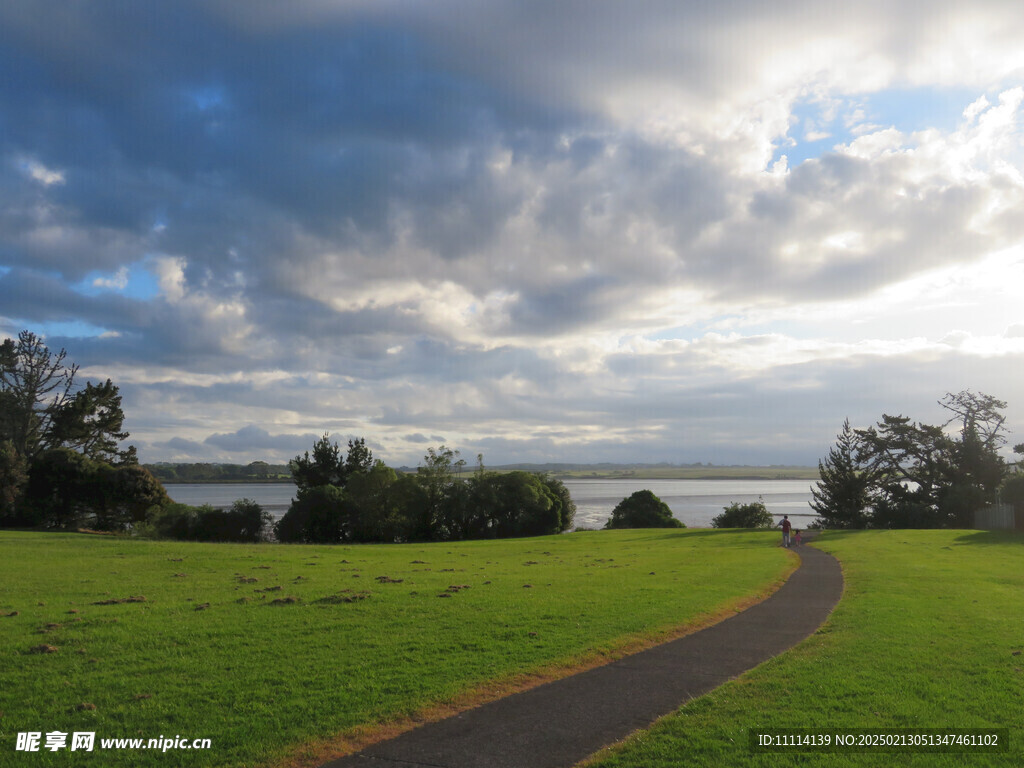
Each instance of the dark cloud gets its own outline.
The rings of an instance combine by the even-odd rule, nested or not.
[[[159,434],[147,443],[177,454],[298,453],[313,434],[276,433],[268,412],[287,411],[301,431],[382,429],[381,448],[404,450],[444,435],[494,450],[552,456],[567,446],[603,458],[622,451],[700,461],[786,442],[796,455],[817,440],[828,411],[859,400],[874,368],[900,380],[920,362],[901,355],[891,371],[879,359],[744,368],[737,360],[762,355],[771,340],[758,329],[739,342],[710,338],[676,351],[636,352],[623,339],[714,320],[714,313],[852,299],[944,265],[975,263],[1023,238],[1018,133],[988,135],[969,121],[954,136],[900,135],[887,149],[836,146],[782,174],[767,169],[791,131],[793,104],[838,101],[896,82],[968,85],[979,92],[1003,84],[1022,21],[1011,3],[971,4],[979,29],[1003,30],[965,47],[971,65],[931,49],[965,10],[949,1],[928,12],[882,4],[398,2],[255,4],[220,0],[128,5],[112,2],[11,2],[0,7],[0,328],[88,326],[106,333],[85,338],[48,334],[86,366],[121,371],[126,402]],[[82,289],[82,281],[123,267],[153,271],[157,297],[132,298],[132,291]],[[188,436],[150,416],[165,408],[190,427]],[[620,431],[601,440],[571,436],[575,426]],[[800,408],[818,409],[800,430]],[[821,61],[825,37],[836,61]]]
[[[189,455],[196,455],[200,456],[208,453],[207,447],[202,443],[178,437],[156,444],[156,447],[169,449],[176,452],[180,452]]]
[[[266,430],[255,425],[248,425],[232,433],[219,433],[211,434],[204,440],[204,444],[232,453],[289,452],[294,453],[310,449],[319,436],[312,434],[297,435],[281,434],[273,435]]]

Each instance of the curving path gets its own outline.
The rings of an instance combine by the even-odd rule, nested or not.
[[[326,763],[322,768],[414,768],[421,765],[437,768],[565,768],[622,739],[703,694],[789,648],[813,633],[827,618],[841,597],[843,581],[839,562],[823,551],[805,545],[797,548],[802,563],[781,588],[765,601],[706,629],[594,669],[515,694],[368,747],[358,753]]]

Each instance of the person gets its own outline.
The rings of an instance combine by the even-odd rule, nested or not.
[[[783,542],[783,546],[788,548],[790,545],[790,535],[792,527],[791,523],[788,518],[788,515],[784,515],[783,520],[778,523],[782,528]]]
[[[794,541],[795,545],[802,545],[802,540],[801,533],[798,529],[794,533]]]

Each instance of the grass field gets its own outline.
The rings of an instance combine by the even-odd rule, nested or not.
[[[66,534],[0,532],[0,765],[231,766],[314,764],[342,740],[444,705],[459,707],[578,665],[589,664],[729,611],[783,579],[795,562],[775,545],[777,533],[698,531],[590,532],[543,538],[430,545],[315,546],[194,544]],[[165,755],[154,751],[14,752],[16,733],[95,732],[98,738],[210,738],[211,750]]]
[[[845,595],[825,627],[798,647],[687,706],[593,764],[592,768],[665,768],[678,766],[901,765],[926,766],[1024,766],[1024,535],[969,531],[866,531],[823,535],[819,546],[841,560],[846,581]],[[753,754],[748,746],[748,732],[785,728],[804,728],[832,732],[852,728],[946,728],[1009,728],[1010,752],[1001,754]]]

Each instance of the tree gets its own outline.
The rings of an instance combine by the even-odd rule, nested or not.
[[[84,524],[95,508],[96,498],[96,476],[99,469],[97,463],[74,451],[63,447],[47,451],[36,458],[30,467],[23,502],[29,511],[28,519],[31,524],[51,528],[73,528]]]
[[[96,462],[93,480],[92,511],[95,515],[94,527],[100,530],[123,530],[152,519],[158,509],[172,503],[163,485],[146,469],[136,464],[117,466]]]
[[[501,476],[503,488],[503,498],[515,522],[514,536],[532,536],[551,535],[561,532],[561,503],[539,476],[524,472],[513,472]]]
[[[943,425],[945,429],[954,423],[959,425],[960,440],[953,446],[953,469],[949,486],[941,495],[941,505],[952,522],[959,527],[972,526],[974,511],[996,501],[1000,485],[1007,471],[1006,464],[997,451],[1005,442],[1005,417],[1000,411],[1008,407],[1006,403],[988,395],[964,391],[955,395],[948,393],[939,403],[954,415]]]
[[[604,527],[608,529],[627,528],[685,528],[684,524],[673,516],[669,507],[650,490],[645,489],[634,492],[631,496],[624,499],[614,508],[611,516]]]
[[[719,528],[771,528],[774,522],[771,514],[764,505],[763,500],[759,498],[759,501],[745,504],[741,504],[734,502],[729,506],[723,508],[724,512],[712,519],[712,527]]]
[[[17,340],[7,339],[0,346],[0,442],[10,441],[16,453],[30,464],[44,451],[63,447],[76,449],[89,458],[123,464],[135,463],[135,449],[131,446],[121,452],[116,445],[129,437],[122,429],[124,417],[118,388],[108,380],[99,386],[86,382],[84,389],[74,390],[78,365],[66,365],[66,349],[54,354],[37,335],[23,330]]]
[[[576,506],[568,490],[562,481],[550,475],[543,474],[538,476],[541,481],[547,488],[549,492],[557,501],[559,505],[559,515],[560,525],[559,532],[564,532],[569,530],[573,527],[576,510]]]
[[[329,434],[325,433],[322,438],[314,443],[312,458],[307,450],[303,457],[296,456],[290,464],[293,479],[299,491],[329,485],[340,487],[344,484],[345,470],[344,463],[338,443],[330,443]]]
[[[868,467],[860,461],[861,440],[845,419],[842,430],[837,436],[837,442],[823,461],[819,460],[818,465],[820,479],[812,491],[813,500],[809,503],[827,528],[866,528],[869,520],[870,492],[874,478]]]
[[[344,465],[346,476],[369,472],[374,468],[375,464],[371,450],[365,446],[365,438],[358,438],[348,440],[348,449]]]
[[[331,443],[329,433],[325,433],[314,445],[312,457],[308,451],[302,457],[296,456],[289,464],[294,481],[300,490],[329,485],[344,489],[351,474],[369,471],[373,465],[373,454],[366,446],[363,438],[348,441],[348,454],[343,458],[338,442]]]
[[[1019,472],[1007,477],[1003,483],[1000,490],[1001,501],[1012,506],[1019,510],[1024,510],[1024,472]]]
[[[471,482],[471,492],[468,507],[477,513],[473,518],[473,525],[467,529],[465,538],[500,538],[526,536],[550,535],[561,532],[561,501],[549,489],[540,476],[522,471],[501,474],[492,472],[478,474]]]
[[[424,491],[426,504],[423,513],[423,522],[431,532],[431,537],[440,540],[449,540],[455,538],[465,538],[464,532],[467,528],[465,517],[467,505],[466,486],[457,479],[466,463],[460,457],[460,452],[441,445],[438,449],[430,448],[424,458],[424,464],[417,468],[416,480]]]
[[[16,452],[12,443],[8,440],[0,443],[0,525],[17,525],[27,522],[21,517],[20,502],[24,487],[28,481],[27,466],[24,458]]]
[[[123,451],[118,450],[118,442],[128,439],[129,433],[122,431],[124,418],[118,389],[108,378],[102,385],[87,383],[84,389],[55,409],[47,442],[55,446],[69,447],[93,459],[122,464],[137,464],[134,445]]]
[[[4,431],[2,438],[10,441],[19,455],[30,461],[47,447],[50,426],[54,415],[70,398],[77,366],[65,367],[66,349],[54,355],[38,336],[26,330],[20,333],[17,342],[9,338],[0,345],[0,392],[2,396],[3,416],[0,426]]]
[[[341,489],[331,485],[323,485],[301,490],[285,514],[275,525],[275,535],[280,542],[310,543],[338,543],[346,540],[349,535],[344,493]]]
[[[943,527],[949,524],[940,503],[942,491],[948,487],[954,469],[953,442],[940,427],[912,422],[908,417],[884,415],[875,427],[855,431],[863,446],[863,456],[867,469],[874,479],[872,491],[872,525],[884,527]]]
[[[856,478],[858,473],[865,479],[870,525],[878,527],[931,527],[970,526],[976,509],[995,500],[1007,467],[997,451],[1005,442],[1004,417],[1001,412],[1007,404],[986,394],[965,391],[955,394],[949,393],[938,403],[953,416],[941,426],[918,423],[907,417],[884,414],[881,421],[867,429],[857,429],[845,449],[841,441],[820,468],[834,472],[834,476],[819,488],[853,500],[838,521],[858,521],[853,510],[860,501]],[[820,505],[831,511],[833,498],[822,496]],[[959,425],[959,435],[950,434],[948,430],[954,424]]]
[[[406,528],[402,513],[392,489],[398,478],[396,472],[379,460],[369,470],[352,473],[345,491],[345,504],[348,520],[348,533],[351,540],[363,542],[395,542],[402,539]]]
[[[100,530],[126,530],[137,524],[149,521],[161,507],[171,503],[163,485],[150,473],[139,465],[114,465],[93,459],[67,448],[55,448],[40,454],[31,465],[21,504],[20,517],[25,523],[47,527],[71,528],[83,525]]]

